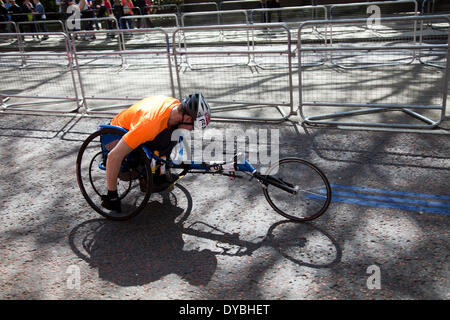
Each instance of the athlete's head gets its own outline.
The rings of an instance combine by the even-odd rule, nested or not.
[[[202,129],[206,128],[210,121],[210,108],[204,97],[201,92],[197,92],[199,93],[192,94],[182,100],[181,105],[183,114],[189,115],[192,118],[194,127],[197,128],[202,128]]]

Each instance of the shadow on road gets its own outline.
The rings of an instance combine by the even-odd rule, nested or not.
[[[147,206],[136,218],[123,222],[117,222],[104,219],[97,219],[85,221],[72,230],[69,236],[69,242],[73,251],[93,268],[97,268],[101,279],[112,282],[121,286],[130,286],[141,285],[156,281],[169,274],[176,274],[193,285],[203,285],[207,284],[216,270],[217,262],[214,254],[208,250],[198,251],[194,250],[188,251],[183,250],[182,230],[178,225],[191,211],[190,196],[182,186],[177,187],[187,194],[188,201],[187,210],[177,206],[177,200],[172,193],[164,193],[162,202],[152,201]]]
[[[250,255],[256,250],[264,246],[274,247],[283,257],[298,265],[313,268],[329,268],[339,263],[342,255],[340,247],[333,238],[310,224],[301,224],[288,221],[281,221],[271,226],[265,239],[258,243],[247,242],[229,234],[221,235],[183,228],[174,223],[174,217],[183,210],[158,203],[150,203],[148,210],[152,210],[153,214],[145,213],[128,222],[115,222],[103,219],[95,219],[84,222],[72,230],[69,240],[72,250],[92,267],[98,269],[99,278],[123,286],[133,286],[147,284],[158,280],[167,275],[175,274],[193,285],[207,285],[217,268],[217,262],[216,255],[229,255],[233,256]],[[221,253],[205,249],[200,251],[196,250],[183,251],[184,242],[182,236],[186,230],[188,234],[197,236],[244,247],[245,254],[238,253],[234,255],[225,252]]]

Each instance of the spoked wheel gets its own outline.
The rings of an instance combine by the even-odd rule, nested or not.
[[[78,184],[85,199],[92,208],[106,218],[113,220],[126,220],[136,216],[139,212],[143,210],[149,199],[151,194],[152,180],[152,174],[150,162],[145,153],[140,147],[136,149],[123,160],[118,181],[118,193],[121,200],[121,211],[111,211],[101,206],[101,196],[107,194],[106,175],[106,165],[105,156],[108,152],[121,138],[124,133],[119,130],[111,128],[102,128],[89,136],[82,145],[79,151],[76,164],[76,171]],[[101,136],[107,147],[102,150]]]
[[[263,188],[264,195],[269,203],[276,212],[289,219],[296,221],[307,221],[315,219],[324,213],[327,209],[331,201],[331,187],[326,177],[321,170],[314,165],[304,160],[297,158],[286,158],[281,160],[270,168],[266,174],[266,178],[279,184],[287,186],[296,192],[291,193],[267,182],[267,188]]]

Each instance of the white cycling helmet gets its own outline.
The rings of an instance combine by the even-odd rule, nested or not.
[[[190,115],[194,121],[194,127],[203,129],[206,128],[210,121],[210,112],[211,114],[210,108],[203,95],[201,92],[190,95],[182,101],[182,105],[184,113]]]

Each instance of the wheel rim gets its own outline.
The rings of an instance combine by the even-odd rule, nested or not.
[[[296,195],[291,194],[276,187],[268,184],[264,190],[264,194],[270,205],[280,214],[292,220],[301,221],[313,220],[325,212],[328,207],[331,200],[331,189],[325,175],[316,167],[308,162],[301,159],[293,158],[287,158],[281,160],[267,171],[267,175],[273,176],[283,181],[289,182],[297,187],[298,191]]]
[[[107,194],[106,181],[106,171],[99,168],[99,163],[103,160],[101,148],[100,137],[103,134],[117,134],[119,138],[123,135],[120,131],[112,129],[102,129],[88,137],[80,149],[77,159],[77,179],[81,192],[88,203],[95,211],[108,218],[114,220],[125,220],[134,216],[144,208],[151,194],[151,173],[150,162],[143,154],[142,149],[137,149],[137,153],[141,155],[143,160],[141,177],[145,176],[147,182],[146,186],[147,192],[142,192],[140,188],[139,178],[136,178],[125,181],[118,179],[118,191],[121,202],[122,212],[108,210],[102,207],[101,195]]]

